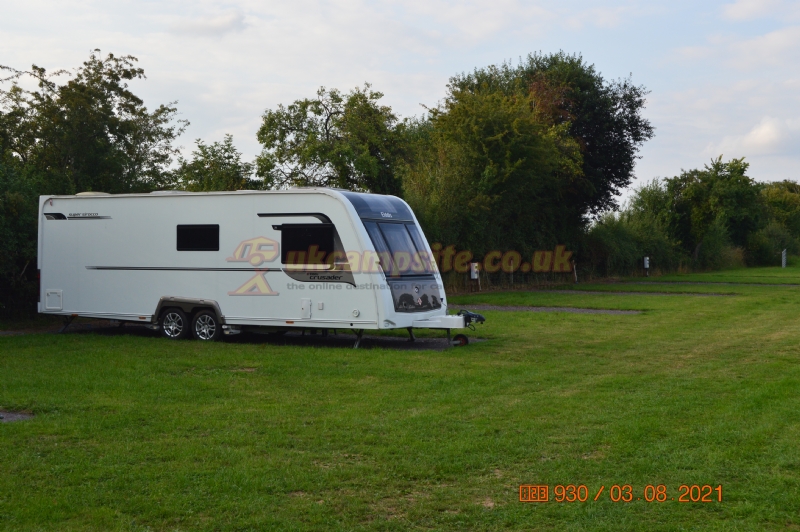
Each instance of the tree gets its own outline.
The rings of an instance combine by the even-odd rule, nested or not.
[[[175,182],[181,187],[191,191],[204,191],[258,189],[263,187],[263,183],[253,179],[254,164],[241,161],[241,154],[233,145],[232,136],[227,134],[222,142],[215,142],[208,146],[200,139],[196,140],[197,149],[193,151],[191,161],[179,157],[179,166],[175,172]]]
[[[33,170],[44,180],[46,193],[73,193],[91,190],[115,193],[153,190],[167,186],[170,174],[168,168],[177,152],[172,143],[189,122],[175,119],[177,111],[173,104],[161,105],[152,112],[148,111],[142,100],[129,90],[128,81],[144,78],[144,70],[135,66],[136,58],[132,56],[115,57],[112,53],[103,59],[99,57],[99,50],[95,50],[66,84],[58,85],[53,79],[67,72],[59,71],[49,74],[44,69],[34,65],[30,71],[20,71],[4,66],[0,68],[12,74],[3,81],[12,81],[11,89],[0,92],[2,107],[0,114],[3,148],[10,152],[13,162]],[[17,83],[22,76],[32,76],[38,83],[38,90],[26,91]]]
[[[670,201],[671,220],[670,221],[671,231],[690,253],[696,253],[696,249],[701,243],[712,226],[719,232],[718,225],[724,226],[733,245],[743,247],[746,243],[748,234],[758,229],[763,225],[764,211],[759,197],[762,186],[746,175],[749,164],[742,158],[723,162],[720,156],[702,169],[684,171],[678,176],[666,180]]]
[[[407,199],[421,216],[427,233],[437,239],[469,249],[478,255],[493,249],[515,249],[525,252],[575,239],[583,221],[563,205],[562,199],[582,178],[580,149],[578,143],[568,135],[569,123],[555,123],[549,105],[540,105],[536,95],[526,89],[510,92],[482,86],[476,89],[462,90],[454,87],[442,105],[431,110],[427,120],[418,121],[409,129],[413,154],[404,170],[404,188]],[[559,91],[549,91],[552,97]]]
[[[787,228],[792,235],[796,238],[800,238],[800,185],[796,182],[788,180],[778,182],[770,183],[763,186],[761,193],[761,199],[765,206],[769,217]]]
[[[389,194],[399,194],[400,185],[395,173],[395,166],[403,151],[403,127],[388,106],[381,106],[378,102],[384,94],[372,90],[368,84],[361,88],[357,88],[345,95],[337,90],[320,88],[315,99],[298,100],[286,107],[280,104],[276,110],[266,110],[257,137],[264,149],[257,160],[258,172],[268,186],[279,188],[294,186],[327,186]]]
[[[177,151],[172,143],[189,123],[177,119],[174,104],[162,105],[150,112],[128,86],[129,81],[144,78],[143,70],[135,66],[136,58],[130,56],[101,58],[97,49],[68,82],[58,85],[57,80],[65,71],[49,72],[35,65],[27,72],[0,65],[0,70],[9,74],[0,83],[11,83],[8,89],[0,87],[0,315],[35,313],[36,289],[37,196],[47,194],[72,194],[88,190],[115,193],[147,191],[170,186],[173,174],[168,170]],[[26,90],[18,83],[23,76],[31,76],[39,87],[35,90]]]
[[[510,95],[524,87],[540,99],[544,96],[544,106],[556,122],[568,125],[568,132],[579,144],[581,149],[583,179],[575,181],[564,202],[580,213],[595,214],[618,207],[615,197],[632,182],[635,163],[640,146],[654,135],[654,128],[642,115],[648,91],[642,86],[634,85],[630,79],[607,82],[592,66],[585,63],[580,55],[559,54],[530,54],[515,67],[507,63],[480,69],[450,78],[450,91],[498,90]]]
[[[36,270],[37,228],[38,207],[36,183],[24,177],[14,165],[9,164],[8,157],[0,155],[0,316],[8,317],[16,310],[23,309],[29,313],[35,312],[36,290],[35,278]]]

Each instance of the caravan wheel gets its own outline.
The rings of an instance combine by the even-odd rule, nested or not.
[[[219,339],[223,334],[221,326],[215,313],[207,310],[198,312],[195,316],[192,323],[192,332],[195,339],[203,341],[214,341]]]
[[[163,336],[170,339],[182,339],[187,337],[189,333],[189,322],[184,312],[177,308],[172,308],[164,311],[161,317],[160,324],[160,330]]]

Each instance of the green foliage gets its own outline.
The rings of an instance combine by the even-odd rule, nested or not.
[[[316,98],[298,100],[286,107],[279,105],[277,110],[266,110],[257,137],[264,148],[257,160],[258,175],[264,178],[266,186],[274,188],[284,188],[292,186],[326,186],[388,194],[398,194],[401,187],[395,173],[395,166],[403,152],[403,128],[389,106],[382,106],[378,103],[384,94],[374,91],[368,84],[344,94],[335,89],[319,88]]]
[[[639,262],[643,256],[649,256],[652,270],[667,271],[679,269],[688,262],[688,254],[682,249],[669,232],[669,213],[667,209],[669,202],[668,192],[665,186],[657,180],[653,180],[635,191],[630,201],[622,213],[620,219],[629,225],[636,236],[636,241],[639,247]]]
[[[26,179],[14,165],[5,160],[0,159],[0,316],[9,316],[14,310],[19,310],[26,314],[32,314],[36,309],[36,265],[38,202],[37,183],[31,178]]]
[[[604,276],[611,275],[629,275],[641,269],[643,253],[638,236],[632,225],[628,223],[621,217],[609,213],[602,216],[588,231],[586,246],[594,275]]]
[[[733,248],[732,246],[727,227],[722,218],[717,218],[708,225],[705,229],[702,240],[695,249],[693,259],[693,263],[695,267],[703,270],[716,270],[731,266],[741,266],[742,261],[740,248]]]
[[[514,95],[520,88],[530,90],[539,109],[546,109],[556,123],[565,124],[569,135],[578,142],[581,149],[582,180],[570,189],[563,203],[580,215],[616,208],[615,196],[631,183],[638,150],[654,133],[653,127],[642,115],[648,91],[644,87],[633,85],[630,79],[607,82],[595,69],[593,65],[586,64],[581,56],[560,52],[555,54],[530,54],[515,67],[507,63],[475,70],[471,73],[453,77],[450,82],[451,91],[488,89]]]
[[[796,254],[800,252],[800,243],[787,227],[776,221],[772,221],[765,227],[748,235],[745,255],[747,264],[751,266],[781,265],[781,254],[784,249],[790,254]]]
[[[48,72],[37,66],[26,72],[0,66],[0,70],[10,73],[2,82],[11,82],[9,89],[0,89],[0,315],[35,312],[36,297],[36,260],[38,195],[72,194],[85,191],[117,193],[149,191],[171,185],[173,175],[168,168],[178,150],[172,144],[188,123],[174,118],[177,112],[173,105],[162,105],[150,112],[128,86],[129,81],[144,78],[144,70],[135,66],[136,58],[129,56],[100,58],[96,49],[67,83],[60,85],[54,80],[66,71]],[[18,81],[24,76],[32,76],[38,84],[37,90],[24,90]]]
[[[421,217],[429,238],[459,245],[478,254],[494,249],[514,249],[527,253],[544,244],[554,245],[559,237],[559,228],[580,226],[580,219],[564,220],[565,210],[554,200],[568,190],[581,177],[581,157],[577,142],[567,135],[567,125],[552,124],[533,107],[533,96],[525,92],[509,95],[489,90],[467,91],[453,91],[439,108],[432,110],[429,120],[413,124],[417,140],[412,149],[414,157],[404,170],[404,184],[407,199]]]
[[[162,105],[152,112],[148,112],[141,99],[128,90],[128,81],[144,78],[143,69],[135,67],[136,58],[129,56],[117,57],[110,53],[105,59],[99,58],[97,49],[66,84],[57,85],[53,78],[66,72],[60,71],[48,75],[45,69],[33,65],[31,72],[22,72],[6,67],[1,68],[14,74],[6,80],[14,80],[11,89],[0,92],[2,103],[0,122],[3,150],[10,153],[15,162],[38,174],[44,187],[43,194],[70,194],[90,190],[117,193],[147,191],[165,186],[169,177],[168,167],[177,151],[171,143],[184,129],[188,122],[175,120],[176,108],[171,105]],[[16,81],[26,74],[38,80],[38,91],[25,91]]]
[[[762,186],[761,193],[761,200],[765,207],[769,218],[784,226],[795,238],[800,238],[800,184],[794,181],[784,180],[785,181],[769,183]]]
[[[711,270],[741,266],[745,263],[752,266],[779,264],[783,248],[790,254],[800,253],[800,185],[792,181],[764,184],[756,182],[747,175],[748,165],[742,158],[723,162],[721,156],[702,168],[683,172],[678,176],[660,181],[655,180],[637,190],[619,218],[605,218],[588,232],[593,268],[610,273],[625,273],[630,271],[629,254],[621,252],[619,244],[611,244],[607,225],[611,222],[628,225],[630,237],[637,243],[639,255],[651,257],[651,262],[662,271],[680,269],[684,264],[700,270]]]
[[[253,178],[254,164],[241,161],[241,154],[233,144],[232,135],[225,135],[224,140],[207,145],[200,139],[196,139],[196,148],[193,152],[191,161],[179,157],[179,166],[176,170],[174,176],[176,183],[187,190],[194,191],[209,191],[255,189],[263,188],[263,182]]]
[[[596,276],[629,275],[643,272],[643,257],[649,257],[651,271],[663,272],[676,270],[688,262],[687,256],[670,238],[663,225],[653,218],[630,206],[619,214],[607,213],[601,216],[587,231],[585,242],[585,252],[588,256],[592,274]],[[639,190],[632,203],[637,201],[659,183],[655,182]]]
[[[670,201],[668,207],[671,213],[671,231],[687,249],[697,248],[705,238],[706,233],[717,221],[725,227],[734,246],[744,246],[749,233],[759,228],[763,221],[764,210],[760,201],[761,185],[746,175],[749,164],[742,158],[723,163],[721,156],[700,170],[683,171],[679,176],[666,180]]]
[[[613,195],[630,183],[637,150],[652,134],[652,127],[641,116],[646,91],[625,81],[608,83],[579,57],[562,54],[528,56],[517,68],[505,63],[451,78],[446,99],[426,117],[408,124],[409,153],[402,171],[405,197],[419,216],[430,239],[472,250],[478,256],[491,249],[515,249],[525,254],[562,243],[578,249],[589,216],[613,205]]]

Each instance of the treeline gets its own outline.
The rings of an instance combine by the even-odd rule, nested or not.
[[[665,270],[687,267],[712,268],[741,260],[754,264],[771,263],[777,245],[795,250],[798,227],[794,209],[797,192],[793,183],[759,185],[747,177],[744,161],[722,162],[641,188],[618,215],[617,196],[631,184],[638,150],[655,132],[643,115],[647,90],[627,79],[609,81],[579,56],[562,53],[529,55],[515,64],[503,63],[452,77],[442,102],[426,108],[422,116],[401,119],[381,101],[383,94],[366,85],[346,92],[321,88],[315,96],[266,110],[256,137],[264,149],[254,161],[244,161],[230,135],[209,143],[198,139],[189,158],[182,157],[176,142],[189,123],[179,118],[175,102],[149,110],[128,84],[145,76],[133,56],[101,56],[97,50],[77,70],[50,72],[35,66],[26,72],[0,66],[5,76],[0,83],[0,314],[35,311],[36,283],[37,197],[44,194],[71,194],[87,191],[126,193],[171,189],[198,191],[324,186],[402,196],[413,206],[430,241],[471,250],[478,261],[489,251],[519,251],[524,256],[562,244],[575,251],[579,266],[600,276],[632,272],[643,255],[650,255],[658,268]]]
[[[742,158],[724,162],[720,156],[702,169],[686,171],[675,177],[652,181],[636,190],[629,201],[619,213],[606,213],[587,231],[585,255],[595,276],[623,275],[642,271],[642,257],[650,256],[652,268],[661,271],[690,270],[710,270],[739,266],[780,265],[782,251],[792,254],[800,253],[800,184],[789,180],[772,183],[760,183],[747,176],[748,165]]]

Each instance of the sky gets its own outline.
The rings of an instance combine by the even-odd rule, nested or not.
[[[627,77],[650,90],[644,114],[656,128],[655,135],[641,150],[633,186],[702,166],[715,157],[745,157],[755,180],[800,179],[800,1],[775,0],[695,1],[594,1],[442,0],[245,1],[189,1],[0,0],[0,64],[24,70],[35,64],[50,70],[76,68],[96,48],[119,55],[135,55],[148,78],[131,85],[150,108],[176,100],[180,115],[191,123],[179,142],[189,153],[197,137],[211,143],[229,133],[248,160],[261,151],[255,136],[264,110],[314,95],[319,86],[347,90],[369,81],[401,118],[418,115],[444,98],[448,79],[455,74],[506,61],[514,62],[531,52],[580,54],[608,80]]]

